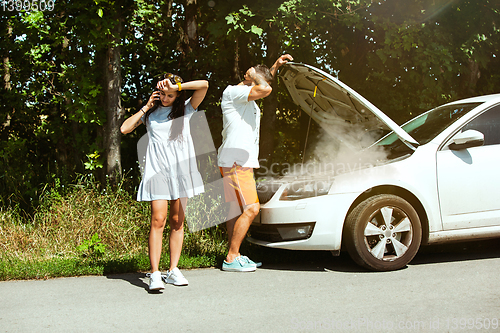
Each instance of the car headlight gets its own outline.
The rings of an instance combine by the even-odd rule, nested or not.
[[[293,182],[286,185],[286,187],[281,195],[280,200],[296,200],[319,196],[328,194],[328,193],[333,182],[333,180],[309,180],[307,181]]]

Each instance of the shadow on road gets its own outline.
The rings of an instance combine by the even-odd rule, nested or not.
[[[416,265],[431,264],[445,262],[467,261],[474,260],[478,260],[494,258],[500,258],[500,239],[492,239],[477,241],[460,242],[447,244],[442,244],[423,246],[409,265]]]
[[[106,278],[116,280],[123,280],[128,282],[132,285],[140,288],[143,289],[152,294],[161,294],[161,292],[159,291],[149,291],[146,275],[143,273],[127,273],[125,274],[114,274],[106,275]]]
[[[358,266],[350,257],[347,252],[342,251],[340,256],[334,256],[328,251],[298,251],[267,248],[253,249],[251,258],[255,261],[262,261],[263,265],[260,269],[300,271],[329,271],[353,273],[373,273]],[[488,240],[463,242],[455,243],[423,246],[409,265],[422,265],[449,262],[479,260],[493,258],[500,258],[500,239],[490,239]]]
[[[354,272],[366,272],[354,263],[349,256],[347,252],[342,252],[340,256],[333,256],[330,251],[301,251],[265,248],[260,248],[251,250],[250,258],[255,261],[260,261],[264,264],[258,269],[269,270],[311,271],[331,271]]]
[[[362,274],[371,274],[376,272],[369,271],[357,265],[350,257],[346,251],[341,252],[340,256],[334,256],[328,251],[300,251],[277,249],[261,247],[251,244],[246,244],[244,249],[242,249],[242,253],[247,254],[254,261],[264,263],[258,270],[265,270],[325,272],[329,271],[338,272]],[[423,246],[412,261],[408,266],[419,265],[426,265],[439,263],[463,261],[481,260],[493,258],[500,258],[500,239],[492,239],[487,240]],[[134,286],[144,289],[149,292],[148,287],[148,280],[144,273],[135,273],[131,274],[115,274],[105,275],[109,279],[120,279],[126,281]],[[217,266],[220,267],[223,259],[221,259]]]

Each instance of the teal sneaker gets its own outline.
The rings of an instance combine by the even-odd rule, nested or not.
[[[229,263],[224,260],[222,267],[222,270],[226,271],[239,272],[252,272],[256,270],[256,265],[250,263],[240,255],[233,260],[233,262]]]
[[[248,262],[249,264],[254,265],[257,267],[257,268],[262,266],[262,262],[258,262],[256,263],[254,262],[246,256],[241,256],[241,258],[242,258]]]

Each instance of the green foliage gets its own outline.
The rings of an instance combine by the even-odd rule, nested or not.
[[[240,29],[248,34],[250,32],[258,36],[261,36],[263,32],[263,29],[253,24],[248,23],[249,19],[255,16],[249,8],[244,4],[243,7],[237,11],[229,14],[225,17],[228,27],[227,34],[229,35],[231,31],[234,31]],[[246,28],[249,24],[250,28]]]
[[[77,251],[80,252],[83,257],[90,258],[91,260],[95,260],[104,256],[106,249],[106,245],[102,243],[102,242],[97,233],[96,233],[88,240],[84,240],[81,244],[76,247]]]
[[[54,212],[56,203],[77,204],[75,196],[70,203],[66,194],[81,187],[79,176],[99,178],[102,187],[84,188],[98,194],[106,187],[107,118],[104,106],[107,88],[103,83],[107,67],[107,49],[119,45],[121,53],[122,105],[127,117],[144,105],[153,89],[155,76],[165,72],[176,72],[186,79],[209,79],[210,89],[200,109],[205,110],[216,148],[220,145],[222,125],[220,102],[223,89],[229,84],[235,84],[249,67],[259,63],[272,65],[277,55],[291,53],[297,62],[309,63],[336,75],[399,123],[433,106],[463,97],[499,92],[500,74],[498,7],[494,1],[389,0],[374,2],[367,0],[275,0],[198,2],[154,0],[125,1],[99,0],[67,1],[55,1],[55,11],[11,13],[0,16],[0,54],[2,58],[0,96],[0,201],[2,207],[16,210],[27,226],[38,216],[52,217],[44,222],[53,227],[65,224],[64,219],[75,220],[67,211]],[[263,134],[262,145],[273,139],[272,152],[268,162],[300,162],[308,118],[293,104],[278,79],[273,88],[277,102],[263,114],[273,113],[271,128]],[[122,137],[122,167],[129,173],[129,182],[120,190],[119,198],[133,195],[140,180],[135,144],[146,131],[142,125],[132,133]],[[111,212],[118,213],[109,196],[80,203],[100,217]],[[90,238],[97,230],[107,245],[107,253],[119,249],[100,231],[106,223],[78,234],[74,244]],[[120,206],[120,213],[140,225],[124,227],[133,232],[144,233],[144,226]],[[214,213],[207,201],[198,213],[198,218]],[[148,208],[130,202],[131,211],[142,212]],[[122,29],[115,29],[121,21]]]
[[[85,169],[88,170],[92,171],[99,168],[103,168],[103,164],[104,162],[100,155],[98,151],[97,150],[92,153],[86,155],[87,159],[88,159],[87,162],[84,162]]]

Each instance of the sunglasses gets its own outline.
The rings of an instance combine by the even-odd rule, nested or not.
[[[174,82],[177,83],[181,83],[183,82],[181,77],[177,75],[170,73],[166,73],[164,76],[165,79],[172,79],[173,77]]]

